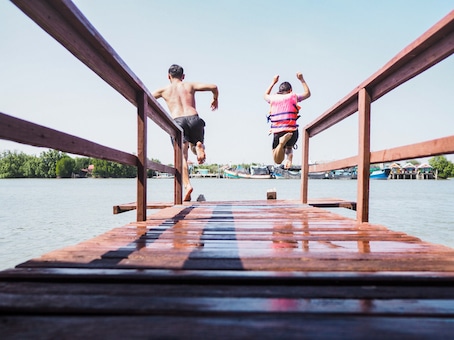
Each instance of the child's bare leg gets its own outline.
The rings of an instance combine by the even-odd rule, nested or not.
[[[293,154],[293,148],[288,147],[288,148],[285,149],[285,153],[287,157],[287,159],[284,168],[288,169],[292,166]]]
[[[292,136],[294,134],[290,132],[279,138],[279,142],[278,146],[274,149],[273,150],[273,158],[275,163],[280,165],[283,161],[285,157],[285,145]]]
[[[183,146],[183,152],[182,177],[184,189],[184,196],[183,201],[191,201],[191,194],[193,190],[192,186],[189,179],[189,173],[187,160],[188,158],[188,151],[189,145],[190,144],[186,143]]]
[[[204,163],[206,159],[205,147],[200,141],[198,142],[197,142],[195,147],[198,163],[198,164],[202,164]]]

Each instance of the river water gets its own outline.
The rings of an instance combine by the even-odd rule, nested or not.
[[[72,245],[133,221],[136,215],[135,211],[113,215],[113,205],[135,202],[136,179],[1,179],[0,184],[0,270],[9,268],[42,254],[68,245]],[[420,238],[425,241],[454,247],[454,180],[377,180],[370,183],[370,223],[381,224],[394,231],[401,231]],[[202,193],[207,201],[266,199],[266,192],[270,189],[276,189],[278,199],[300,199],[300,180],[207,179],[196,178],[191,180],[194,187],[193,201]],[[357,181],[351,180],[309,180],[309,198],[332,197],[356,201]],[[173,198],[173,179],[149,179],[148,184],[148,201],[164,201],[171,202]],[[347,209],[336,208],[329,210],[354,219],[356,212]]]

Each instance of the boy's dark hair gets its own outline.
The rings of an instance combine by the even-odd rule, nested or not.
[[[279,91],[276,93],[280,94],[291,91],[292,89],[292,87],[290,83],[288,82],[284,82],[282,83],[281,83],[279,87]]]
[[[174,65],[171,65],[168,71],[169,75],[173,78],[182,79],[182,77],[184,73],[184,71],[182,67],[176,64],[172,64]]]

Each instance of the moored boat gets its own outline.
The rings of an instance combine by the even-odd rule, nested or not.
[[[389,168],[383,168],[385,169],[380,169],[372,171],[370,174],[370,179],[388,179],[391,169]]]
[[[260,167],[256,166],[258,167],[251,167],[250,173],[248,170],[242,168],[232,169],[234,168],[229,168],[224,170],[224,176],[225,178],[236,179],[269,179],[271,178],[271,174],[267,167],[263,166],[264,167]]]

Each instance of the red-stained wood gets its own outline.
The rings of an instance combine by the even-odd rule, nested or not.
[[[124,164],[136,166],[137,161],[137,157],[133,155],[111,148],[95,143],[79,137],[68,134],[33,123],[14,117],[5,114],[0,112],[0,138],[20,143],[41,147],[46,147],[75,154],[118,162]]]
[[[163,209],[149,217],[146,222],[133,223],[77,245],[48,253],[41,258],[24,263],[19,267],[75,267],[100,268],[140,268],[157,269],[279,271],[292,272],[311,271],[384,272],[390,271],[403,272],[454,272],[454,249],[427,243],[414,237],[379,226],[361,223],[319,208],[298,204],[294,201],[263,201],[192,203]]]
[[[147,119],[148,121],[147,112],[147,97],[144,92],[140,92],[137,96],[137,160],[138,158],[137,167],[137,190],[136,192],[137,208],[136,221],[146,221],[147,201]]]
[[[72,338],[76,333],[78,337],[117,338],[192,338],[196,337],[229,338],[290,338],[380,338],[387,334],[399,334],[399,338],[443,338],[454,330],[454,249],[425,242],[404,233],[391,230],[383,226],[357,222],[351,219],[295,201],[266,200],[234,202],[199,202],[165,208],[149,216],[145,222],[136,222],[114,229],[90,240],[54,251],[0,273],[0,321],[2,338]]]
[[[448,57],[454,52],[454,9],[412,43],[405,48],[379,70],[359,85],[345,97],[312,122],[304,127],[312,137],[334,125],[358,111],[358,92],[365,87],[370,94],[372,103],[384,95]]]
[[[305,204],[308,200],[308,183],[309,163],[309,141],[310,143],[309,135],[307,131],[308,130],[303,129],[302,138],[302,156],[301,179],[301,202]]]
[[[454,153],[454,135],[408,145],[383,150],[375,151],[370,153],[370,161],[372,164],[424,157],[429,157],[439,155],[450,154]],[[320,164],[309,165],[309,172],[315,172],[326,171],[345,168],[352,167],[358,164],[358,157],[356,156]]]
[[[367,222],[369,217],[369,193],[370,161],[370,112],[371,100],[370,96],[366,90],[363,89],[359,91],[358,99],[359,103],[359,124],[358,129],[359,133],[358,148],[358,164],[357,187],[357,221],[362,222]]]
[[[175,175],[175,196],[174,203],[179,204],[182,196],[181,181],[181,168],[182,148],[177,145],[175,149],[175,168],[158,164],[147,160],[146,148],[144,149],[146,138],[146,116],[153,121],[179,143],[182,138],[182,130],[164,110],[141,81],[129,68],[115,51],[91,24],[87,19],[71,1],[53,0],[32,1],[14,0],[13,3],[76,57],[129,101],[138,108],[141,117],[139,121],[138,150],[141,158],[112,149],[38,125],[18,120],[14,122],[17,126],[6,133],[0,134],[1,138],[31,145],[48,147],[67,152],[115,161],[124,164],[139,166],[139,191],[138,196],[143,197],[146,178],[142,177],[148,165],[150,169],[168,172]],[[138,211],[138,218],[143,220],[145,216],[145,202]],[[147,201],[141,197],[138,202]],[[2,125],[5,117],[0,117]],[[29,135],[25,132],[33,132]]]

